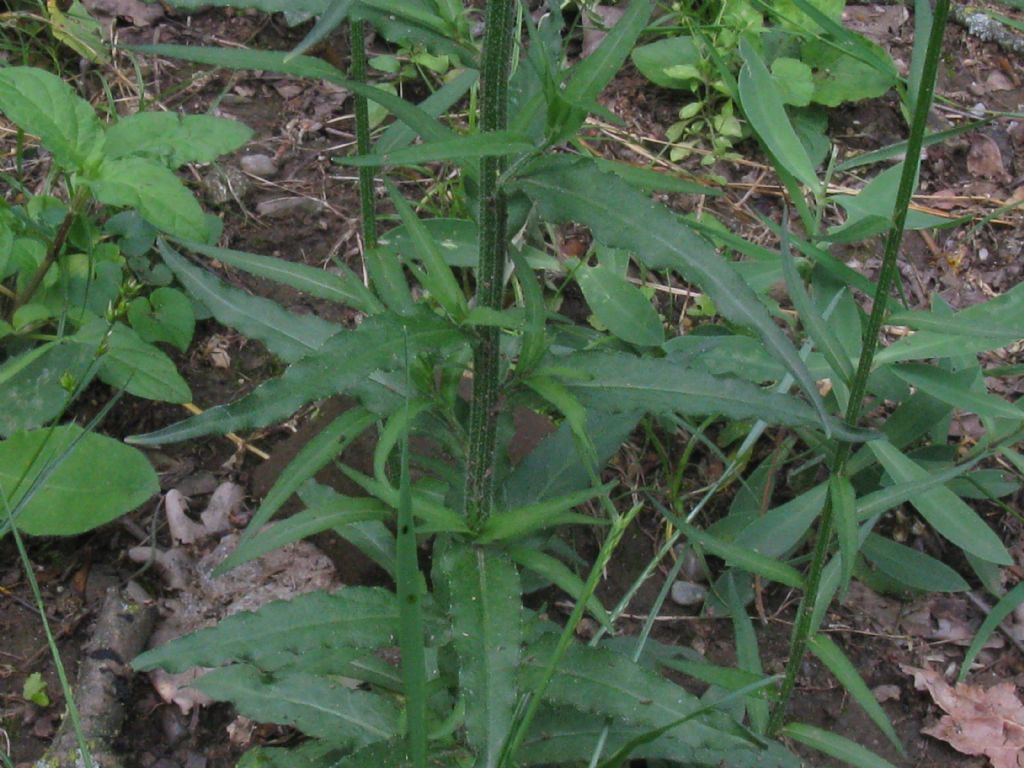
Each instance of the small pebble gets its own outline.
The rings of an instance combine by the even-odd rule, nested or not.
[[[987,110],[986,105],[982,102],[977,102],[974,106],[970,108],[969,112],[971,116],[977,119],[983,118]]]
[[[257,214],[269,218],[282,218],[299,215],[306,213],[311,214],[319,213],[325,205],[320,200],[304,197],[287,197],[267,200],[260,202],[256,207]]]
[[[674,583],[671,590],[671,598],[676,604],[687,607],[697,606],[704,602],[707,592],[707,588],[702,585],[692,582],[679,580]]]
[[[240,165],[243,171],[264,178],[272,178],[276,176],[279,170],[277,164],[271,156],[260,154],[251,154],[242,157],[240,161]]]

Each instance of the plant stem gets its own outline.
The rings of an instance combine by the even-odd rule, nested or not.
[[[29,302],[62,250],[72,224],[87,199],[85,192],[80,190],[73,197],[66,214],[48,248],[43,260],[33,274],[24,289],[14,300],[11,312],[11,317],[22,306]]]
[[[469,443],[467,452],[464,508],[468,523],[474,527],[490,514],[493,495],[493,477],[500,370],[499,329],[492,327],[480,328],[474,351],[474,383],[470,414]],[[508,240],[506,199],[497,182],[506,165],[506,158],[488,157],[480,160],[479,201],[480,238],[476,296],[478,307],[500,309]],[[483,64],[481,76],[481,131],[488,132],[503,130],[507,125],[508,81],[511,65],[515,2],[511,0],[488,0],[486,12],[486,28],[483,45]]]
[[[370,167],[360,167],[358,171],[362,232],[365,248],[374,248],[377,244],[377,231],[375,211],[374,178],[374,169]],[[351,76],[354,81],[365,84],[367,63],[365,47],[365,35],[366,21],[352,20],[350,24],[351,58]],[[357,151],[359,155],[370,154],[370,132],[367,100],[365,96],[354,95],[354,107]]]
[[[915,186],[928,113],[932,103],[944,29],[949,9],[949,0],[937,0],[921,80],[921,91],[916,101],[908,140],[906,156],[897,194],[893,223],[887,235],[884,256],[857,370],[852,383],[846,417],[847,424],[855,426],[860,417],[889,293],[897,277],[898,253],[905,226],[909,204]],[[773,735],[780,731],[810,636],[817,629],[811,625],[833,530],[833,506],[829,495],[824,505],[810,568],[806,581],[806,590],[798,610],[790,646],[790,654],[778,701],[772,711],[768,732]],[[840,442],[836,448],[830,467],[832,476],[842,476],[845,472],[851,449],[849,442]]]

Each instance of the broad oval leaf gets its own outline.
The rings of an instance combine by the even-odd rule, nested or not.
[[[143,453],[107,436],[85,432],[78,426],[67,425],[54,428],[17,433],[0,443],[0,486],[12,509],[20,508],[15,523],[21,531],[31,535],[66,536],[79,534],[106,523],[135,508],[160,491],[156,474]],[[34,479],[51,461],[57,465],[30,498],[24,498]],[[27,478],[19,485],[23,474]]]
[[[38,137],[60,167],[71,170],[83,170],[99,160],[104,144],[103,127],[90,105],[85,101],[66,83],[58,77],[42,69],[31,67],[7,67],[0,70],[0,111],[26,132]]]
[[[106,383],[141,398],[172,403],[188,403],[191,399],[191,392],[187,383],[179,374],[173,361],[163,352],[152,344],[143,341],[135,331],[119,322],[110,327],[103,319],[96,319],[84,327],[70,339],[94,353],[100,350],[98,377]]]
[[[0,402],[5,404],[0,410],[0,436],[7,436],[18,431],[40,427],[60,414],[68,400],[69,394],[60,381],[67,373],[79,384],[87,384],[97,370],[93,364],[96,350],[62,340],[43,344],[6,360],[0,367]]]
[[[627,342],[641,346],[658,346],[664,342],[664,332],[659,314],[637,286],[632,285],[614,270],[603,264],[592,267],[582,266],[574,273],[589,305],[599,322],[615,335]]]
[[[87,181],[98,200],[109,205],[134,208],[153,226],[173,236],[194,240],[206,240],[208,235],[208,226],[205,215],[195,198],[172,171],[160,163],[141,157],[129,157],[120,159],[106,159],[95,176]]]
[[[177,168],[187,162],[210,163],[221,155],[238,149],[252,136],[252,130],[239,121],[204,114],[192,115],[181,115],[175,112],[139,112],[123,118],[106,129],[107,140],[105,155],[111,159],[137,155],[149,155],[164,161],[172,168]]]

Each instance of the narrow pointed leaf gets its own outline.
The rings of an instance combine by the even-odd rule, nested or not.
[[[956,545],[983,560],[1002,565],[1010,565],[1014,561],[999,538],[985,522],[953,492],[944,487],[939,487],[914,495],[910,501],[935,530]],[[927,479],[931,474],[886,441],[874,441],[868,444],[871,450],[893,480],[898,483]]]
[[[143,653],[132,661],[133,669],[143,671],[161,668],[174,674],[197,666],[217,666],[243,659],[258,666],[261,658],[284,652],[296,654],[319,648],[328,641],[342,647],[371,649],[393,645],[397,629],[398,609],[394,594],[381,588],[347,587],[335,593],[313,592],[301,595],[289,601],[277,601],[266,604],[256,612],[237,613],[225,618],[215,626],[195,632]]]
[[[162,258],[191,296],[200,302],[222,323],[264,343],[271,352],[287,362],[292,362],[321,347],[327,339],[339,332],[343,328],[312,315],[297,315],[284,309],[276,302],[252,295],[228,285],[215,276],[192,264],[183,256],[161,240],[158,245]]]
[[[664,332],[660,317],[648,298],[639,289],[614,270],[604,265],[591,266],[581,266],[574,274],[595,317],[614,335],[629,343],[641,346],[658,346],[664,342]]]
[[[723,317],[758,332],[765,344],[786,366],[815,407],[822,421],[826,421],[826,412],[814,380],[789,340],[776,325],[753,291],[708,242],[681,224],[677,216],[664,207],[655,205],[648,198],[614,175],[603,173],[591,162],[558,157],[545,159],[514,184],[540,205],[545,216],[552,221],[575,221],[588,225],[599,242],[635,253],[640,262],[651,269],[674,269],[706,291]]]
[[[315,24],[299,44],[286,56],[285,61],[289,61],[303,54],[325,38],[345,20],[354,0],[331,0]]]
[[[334,158],[335,163],[357,167],[375,167],[387,165],[410,165],[448,161],[463,161],[496,156],[503,157],[531,151],[534,147],[527,136],[508,131],[496,131],[486,133],[468,134],[449,139],[428,142],[407,147],[397,148],[385,153]]]
[[[345,331],[330,338],[321,349],[292,364],[281,377],[266,382],[249,395],[227,405],[214,407],[195,417],[149,434],[129,438],[129,442],[148,445],[179,441],[206,434],[239,431],[285,419],[306,403],[346,391],[362,383],[368,375],[378,370],[390,370],[400,366],[404,352],[404,329],[408,326],[409,353],[415,355],[427,351],[434,353],[460,343],[462,337],[458,330],[441,319],[426,313],[412,323],[388,314],[368,318],[354,331]]]
[[[509,551],[510,556],[522,566],[547,579],[577,601],[586,593],[586,584],[571,569],[559,560],[544,552],[524,547],[511,547]],[[587,611],[610,632],[612,628],[607,612],[596,595],[591,595],[586,602]]]
[[[388,182],[387,189],[405,228],[415,249],[414,255],[423,265],[425,283],[424,287],[428,290],[449,315],[457,321],[465,317],[469,310],[465,296],[454,275],[444,259],[439,245],[431,236],[415,212],[395,186]]]
[[[960,592],[969,590],[969,584],[953,569],[928,555],[872,533],[866,539],[861,549],[863,556],[881,572],[890,578],[910,588],[928,592]]]
[[[842,567],[839,591],[840,596],[845,595],[852,576],[859,546],[856,495],[852,484],[846,476],[832,476],[829,482],[829,502],[832,506]]]
[[[783,727],[782,734],[799,742],[857,768],[896,768],[892,764],[864,747],[835,733],[802,723],[790,723]]]
[[[232,702],[240,713],[253,720],[289,725],[310,736],[328,738],[356,747],[387,739],[394,735],[398,727],[398,711],[394,704],[382,696],[345,686],[326,677],[300,673],[283,675],[267,681],[256,668],[243,664],[237,664],[207,673],[192,685],[216,700]]]
[[[853,664],[834,641],[826,635],[816,634],[808,640],[808,647],[828,668],[853,699],[867,714],[900,753],[904,753],[904,748],[890,720]]]
[[[218,247],[192,241],[182,241],[182,245],[195,252],[255,275],[293,288],[311,296],[335,302],[369,314],[377,313],[383,309],[381,303],[363,284],[361,279],[346,267],[342,267],[337,273],[278,258]]]
[[[570,78],[563,95],[567,101],[587,108],[620,70],[651,15],[652,6],[649,0],[633,0],[615,26],[610,30],[596,50],[572,68]]]
[[[480,544],[512,539],[518,539],[536,531],[564,524],[580,524],[599,525],[607,523],[601,519],[568,511],[573,508],[609,491],[614,484],[607,484],[594,488],[590,488],[564,496],[539,502],[531,505],[493,514],[486,520],[476,541]]]
[[[446,549],[441,570],[447,577],[456,648],[460,662],[459,687],[466,700],[466,726],[467,738],[475,753],[477,766],[495,767],[511,725],[518,695],[517,679],[522,631],[521,589],[518,571],[508,556],[495,549],[461,545]]]

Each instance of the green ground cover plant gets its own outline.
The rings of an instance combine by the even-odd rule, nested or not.
[[[205,215],[193,196],[172,171],[188,161],[208,162],[246,142],[251,132],[243,124],[212,117],[142,112],[105,125],[87,102],[57,76],[36,67],[13,66],[0,69],[0,112],[25,135],[33,135],[52,160],[44,192],[34,193],[20,179],[28,163],[36,164],[36,151],[20,141],[16,174],[4,179],[20,194],[17,202],[0,201],[0,394],[6,406],[0,414],[0,486],[10,507],[1,531],[8,531],[12,521],[23,531],[34,535],[73,535],[90,529],[131,510],[156,490],[155,474],[142,454],[114,440],[68,426],[49,428],[94,377],[118,390],[148,399],[177,403],[191,401],[189,388],[160,344],[188,350],[195,322],[192,300],[172,286],[168,268],[153,264],[150,255],[158,232],[203,240],[217,237],[219,221]],[[46,486],[29,494],[40,474],[53,471]],[[60,456],[58,468],[46,468]]]
[[[257,748],[242,758],[244,766],[623,765],[631,756],[685,765],[799,765],[779,735],[859,765],[886,765],[862,747],[786,717],[804,650],[815,653],[897,748],[894,728],[840,648],[817,630],[828,604],[854,578],[894,591],[968,589],[963,572],[883,536],[883,514],[908,500],[935,531],[962,552],[972,578],[999,595],[998,567],[1012,562],[997,534],[963,499],[1004,496],[1017,484],[978,464],[996,452],[1024,470],[1013,444],[1020,438],[1024,411],[989,394],[977,354],[1018,340],[1021,290],[956,313],[935,300],[929,310],[887,309],[903,228],[936,224],[908,218],[947,5],[918,2],[915,59],[903,96],[910,123],[905,160],[878,174],[864,199],[830,198],[826,181],[840,166],[819,167],[771,70],[781,55],[764,27],[737,36],[738,76],[722,79],[788,190],[794,220],[764,221],[781,243],[775,251],[650,202],[650,189],[680,190],[678,179],[591,156],[576,138],[603,91],[650,25],[651,3],[634,0],[593,55],[569,67],[559,3],[538,23],[509,0],[488,1],[481,51],[447,2],[309,1],[226,3],[320,16],[307,42],[349,20],[356,40],[352,76],[300,53],[151,46],[146,51],[218,66],[267,70],[332,81],[389,111],[398,121],[371,143],[364,103],[358,103],[359,156],[337,160],[360,167],[368,287],[349,270],[336,274],[212,245],[208,238],[168,228],[157,246],[166,267],[217,319],[266,344],[289,367],[247,396],[132,442],[149,445],[268,425],[321,398],[343,393],[359,400],[299,453],[263,502],[223,570],[314,532],[331,528],[389,573],[395,588],[352,587],[269,605],[149,652],[134,661],[136,669],[212,667],[196,686],[254,719],[291,724],[310,738],[295,748]],[[614,636],[615,623],[643,579],[683,541],[715,566],[710,602],[732,618],[739,662],[731,669],[650,641],[650,620],[637,638]],[[601,470],[636,426],[689,425],[692,418],[723,426],[724,475],[699,499],[636,499],[601,481]],[[362,24],[379,24],[389,40],[456,53],[462,69],[418,106],[365,82]],[[401,226],[378,236],[372,183],[392,166],[453,162],[462,173],[467,219],[423,219],[391,184],[385,185]],[[291,313],[231,289],[195,262],[209,257],[357,309],[367,316],[355,331]],[[608,609],[593,594],[624,533],[649,501],[676,530],[621,603]],[[748,611],[757,578],[803,591],[788,668],[781,679],[765,675]],[[662,273],[700,288],[715,322],[679,337],[628,276]],[[345,498],[312,477],[368,429],[377,436],[372,475],[341,467],[368,495]],[[560,427],[519,464],[506,455],[515,404],[551,413]],[[543,282],[551,269],[578,285],[596,319],[595,328],[570,324],[547,308]],[[792,0],[819,39],[875,68],[888,68],[814,3]],[[886,262],[877,283],[850,269],[830,252],[833,245],[881,233],[886,235]],[[559,265],[546,252],[552,227],[571,222],[587,226],[596,245],[580,258]],[[558,530],[572,524],[604,531],[600,553],[579,574]],[[986,435],[963,457],[945,439],[954,408],[970,408],[982,418]],[[526,607],[525,595],[551,584],[571,596],[576,608],[563,626]],[[782,464],[809,479],[783,505],[762,509]],[[468,92],[481,109],[468,130],[443,115]],[[659,674],[672,668],[711,685],[699,698]],[[730,482],[741,485],[724,516],[706,517],[711,500]],[[756,449],[766,432],[783,428],[788,436],[766,459]],[[916,331],[876,352],[883,323]],[[293,493],[306,508],[287,520],[273,517]],[[585,643],[573,631],[586,613],[600,629]],[[840,226],[825,226],[826,209],[837,203],[849,214]],[[768,288],[784,282],[792,310],[784,313]],[[381,660],[381,648],[400,647],[398,668]],[[712,243],[743,256],[738,263],[723,257]],[[684,560],[675,560],[662,599]],[[470,402],[458,393],[472,379]],[[997,610],[1020,598],[1014,589]]]

